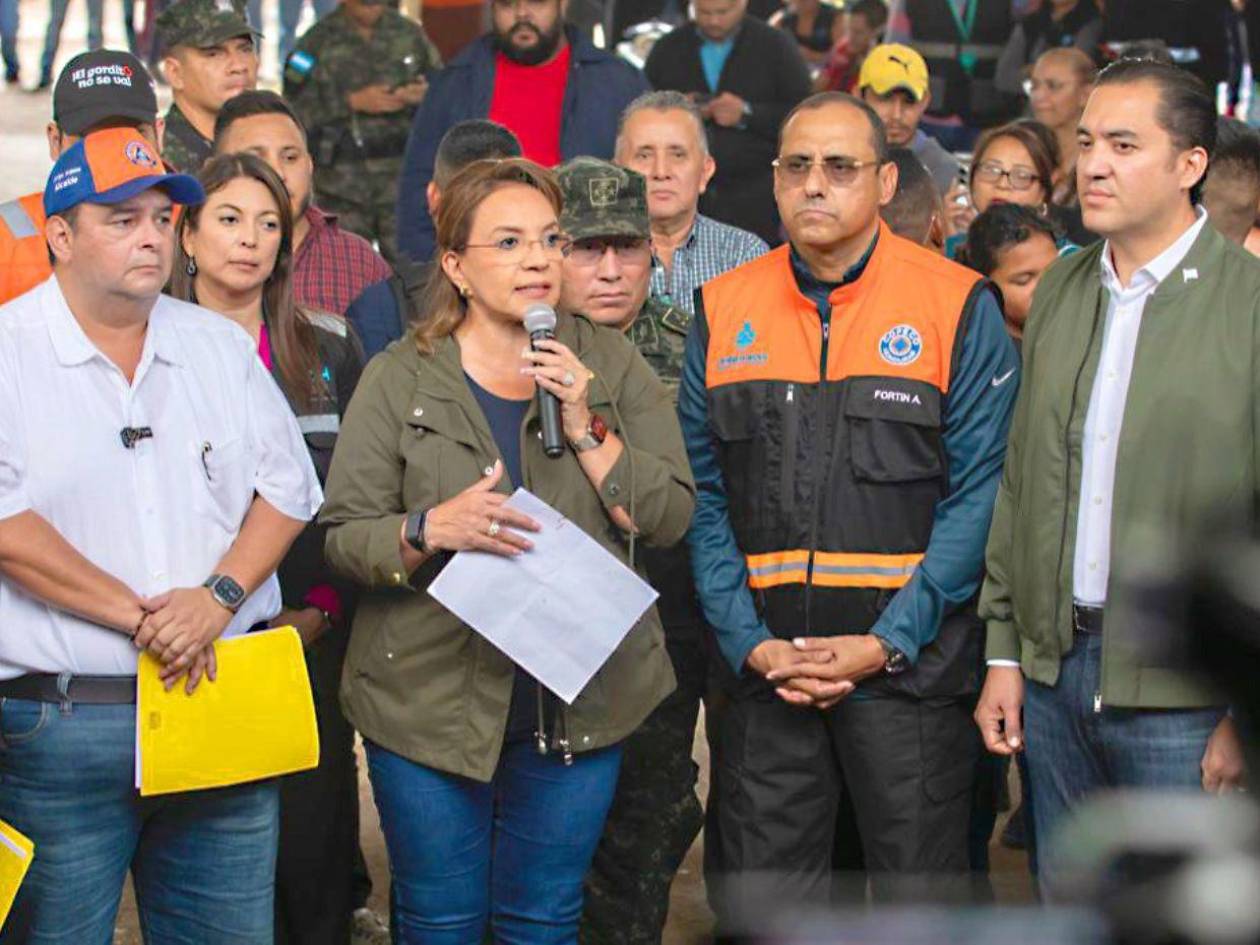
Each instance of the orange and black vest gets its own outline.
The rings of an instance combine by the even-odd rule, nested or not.
[[[971,311],[985,283],[978,275],[895,235],[882,224],[875,247],[860,277],[831,291],[828,321],[799,289],[786,245],[705,284],[701,300],[708,335],[706,373],[708,419],[714,435],[734,534],[747,563],[750,586],[761,617],[776,637],[866,632],[925,555],[937,504],[948,491],[948,470],[942,435],[942,410]]]
[[[43,195],[41,191],[0,204],[0,305],[13,300],[47,279],[51,275],[52,269],[44,234],[45,217],[43,207]]]

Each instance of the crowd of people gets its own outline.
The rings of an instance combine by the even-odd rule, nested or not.
[[[1221,113],[1222,57],[1244,12],[1224,2],[1217,26],[1149,36],[1124,1],[855,0],[846,7],[801,0],[770,16],[740,0],[692,0],[692,18],[658,40],[640,71],[566,21],[564,0],[489,0],[489,31],[445,62],[423,27],[380,0],[343,0],[303,36],[284,36],[283,94],[258,88],[258,14],[235,0],[173,0],[155,20],[171,105],[160,115],[155,80],[135,53],[96,48],[70,59],[53,85],[46,188],[0,202],[0,818],[32,838],[37,851],[0,943],[109,942],[129,872],[146,940],[347,945],[377,934],[398,943],[660,943],[675,873],[703,829],[705,885],[720,936],[754,933],[782,910],[853,903],[971,903],[989,901],[988,851],[1011,759],[1017,760],[1024,806],[1013,816],[1040,893],[1053,902],[1069,866],[1055,839],[1083,802],[1106,788],[1232,791],[1244,786],[1243,727],[1220,691],[1143,632],[1165,596],[1145,593],[1151,562],[1174,559],[1220,519],[1254,525],[1260,488],[1260,132]],[[137,658],[145,651],[189,694],[216,681],[215,640],[287,625],[303,642],[322,746],[317,768],[293,776],[153,799],[135,791]],[[570,704],[427,593],[454,554],[531,555],[540,523],[506,501],[523,486],[648,582],[660,596]],[[373,885],[360,850],[356,737],[361,737],[389,859],[389,931],[364,908]],[[702,806],[692,745],[703,706],[711,790]],[[540,306],[557,312],[553,337],[530,337],[524,316]],[[558,403],[560,451],[545,444],[542,394]]]

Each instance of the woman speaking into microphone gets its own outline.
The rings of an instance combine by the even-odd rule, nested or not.
[[[370,776],[390,856],[399,943],[479,943],[489,921],[497,941],[576,943],[584,879],[616,787],[621,743],[674,686],[655,608],[647,612],[571,706],[562,703],[425,591],[454,551],[477,550],[507,556],[530,555],[537,523],[503,504],[518,485],[530,490],[628,564],[632,539],[670,546],[686,533],[695,493],[670,395],[622,334],[561,312],[552,339],[530,344],[524,313],[559,301],[562,259],[570,243],[557,224],[562,196],[550,172],[526,160],[474,163],[445,187],[437,222],[437,251],[424,314],[416,329],[370,362],[347,412],[329,475],[322,520],[328,524],[327,554],[334,567],[365,588],[355,620],[343,680],[343,706],[366,742]],[[537,392],[557,398],[566,450],[554,459],[544,453]]]

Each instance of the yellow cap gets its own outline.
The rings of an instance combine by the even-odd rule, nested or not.
[[[922,56],[913,48],[898,44],[882,44],[871,50],[861,68],[858,84],[859,89],[870,88],[878,95],[886,95],[897,89],[902,89],[908,92],[916,102],[921,102],[927,94],[929,82],[927,65]]]

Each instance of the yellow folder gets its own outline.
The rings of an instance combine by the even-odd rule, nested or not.
[[[34,843],[7,823],[0,821],[0,929],[2,929],[24,877],[33,859],[34,853]]]
[[[184,679],[167,692],[159,677],[161,662],[146,653],[141,655],[138,673],[137,723],[138,781],[141,796],[222,787],[313,768],[319,761],[319,742],[313,700],[300,638],[293,627],[284,627],[216,641],[217,680],[203,679],[191,695],[186,693]]]

